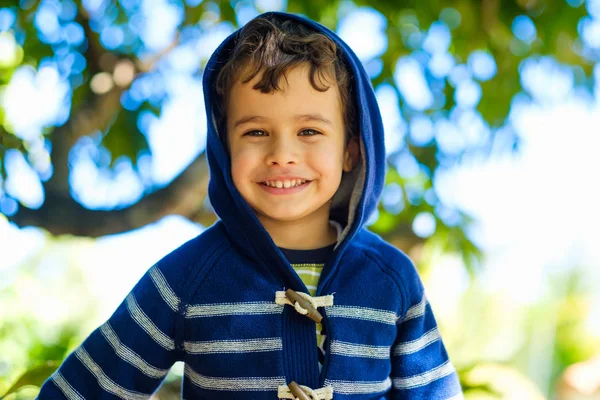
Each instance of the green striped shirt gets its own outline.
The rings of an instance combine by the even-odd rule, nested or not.
[[[317,285],[324,265],[324,263],[292,263],[291,265],[302,280],[306,286],[311,296],[316,296]],[[322,324],[317,322],[316,327],[317,345],[324,356],[325,351],[324,344],[326,336],[322,333]]]

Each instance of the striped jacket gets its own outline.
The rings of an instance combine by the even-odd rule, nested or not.
[[[340,48],[345,62],[353,74],[354,100],[357,104],[362,163],[351,172],[344,174],[340,188],[333,199],[331,215],[343,228],[333,252],[323,268],[315,296],[310,296],[306,287],[233,185],[226,148],[217,130],[214,103],[214,76],[227,59],[238,33],[234,33],[219,46],[206,66],[203,81],[208,119],[207,154],[211,176],[209,187],[210,200],[220,220],[201,234],[166,256],[147,271],[110,318],[84,341],[43,385],[39,399],[147,399],[160,384],[170,367],[177,361],[185,362],[182,397],[186,399],[261,399],[294,398],[292,381],[312,399],[462,399],[460,384],[437,328],[436,321],[417,271],[406,255],[366,229],[364,225],[377,206],[384,182],[386,160],[381,117],[369,78],[356,56],[332,31],[305,18],[285,13],[266,13],[271,17],[290,19],[330,36]],[[318,310],[327,333],[326,352],[323,367],[319,372],[316,348],[315,321],[305,314],[311,306]],[[304,305],[288,300],[288,288],[306,298]]]
[[[286,384],[292,381],[324,393],[328,387],[334,398],[369,399],[391,398],[406,399],[448,399],[460,395],[460,386],[437,329],[435,319],[416,270],[404,255],[364,228],[347,248],[339,262],[342,266],[323,292],[322,280],[319,286],[321,294],[315,299],[331,297],[330,305],[317,308],[322,312],[329,336],[326,358],[322,373],[318,371],[314,321],[301,314],[292,306],[278,301],[285,287],[266,265],[249,260],[234,249],[223,224],[219,222],[160,261],[146,273],[108,321],[91,334],[44,386],[40,394],[40,399],[107,399],[111,398],[146,399],[158,386],[174,362],[184,360],[183,399],[230,399],[239,398],[268,399],[287,398]]]

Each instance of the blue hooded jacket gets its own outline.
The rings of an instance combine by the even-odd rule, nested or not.
[[[210,171],[209,197],[220,220],[201,234],[166,256],[147,271],[111,317],[85,340],[44,384],[39,399],[147,399],[158,387],[172,365],[179,360],[185,363],[182,396],[187,399],[261,399],[294,398],[288,385],[293,381],[314,399],[457,399],[463,396],[457,375],[445,349],[418,273],[406,255],[366,229],[364,225],[377,206],[384,182],[386,160],[382,121],[370,80],[356,55],[333,31],[304,17],[285,13],[264,13],[305,24],[333,39],[340,48],[353,78],[362,161],[349,173],[345,173],[332,203],[331,216],[343,226],[334,250],[322,271],[316,296],[309,299],[322,315],[328,336],[324,366],[319,373],[314,322],[285,299],[284,291],[290,288],[297,292],[309,293],[306,287],[235,187],[231,177],[229,156],[217,130],[214,84],[218,72],[227,60],[240,31],[231,34],[217,49],[206,66],[203,79],[208,126],[207,155]]]

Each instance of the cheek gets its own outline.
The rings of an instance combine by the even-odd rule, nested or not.
[[[246,150],[240,150],[242,151],[233,152],[231,156],[231,173],[235,184],[243,180],[247,180],[249,176],[258,164],[258,159],[257,155],[253,152]]]
[[[335,177],[339,174],[341,175],[343,163],[343,154],[341,150],[333,146],[326,146],[320,147],[311,150],[309,153],[310,164],[323,175]]]

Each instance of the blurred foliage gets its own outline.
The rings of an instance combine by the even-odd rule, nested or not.
[[[60,365],[60,361],[51,361],[29,369],[6,391],[5,395],[8,400],[8,395],[15,394],[28,387],[41,387],[43,383]]]
[[[583,266],[576,266],[568,271],[556,271],[547,278],[547,291],[546,300],[531,306],[525,319],[523,329],[531,334],[523,343],[524,348],[529,349],[529,354],[524,353],[517,357],[515,363],[523,368],[527,367],[531,370],[531,375],[538,375],[540,371],[530,365],[533,356],[546,362],[546,379],[548,383],[557,381],[569,365],[588,360],[591,356],[600,354],[600,338],[590,335],[586,322],[593,311],[592,306],[596,291],[591,282],[593,282]],[[545,352],[546,348],[553,344],[554,350],[550,353]]]
[[[526,376],[514,369],[498,363],[482,362],[469,368],[458,371],[461,379],[461,385],[464,391],[465,399],[470,400],[481,399],[504,399],[521,398],[531,400],[542,400],[545,398],[530,380]]]
[[[366,12],[379,17],[386,47],[381,53],[363,59],[376,89],[389,87],[394,91],[403,121],[387,134],[401,136],[401,144],[389,157],[388,184],[398,185],[402,193],[390,204],[380,203],[378,221],[371,228],[407,250],[426,239],[435,239],[450,251],[461,253],[470,272],[475,272],[482,256],[467,233],[473,221],[465,212],[443,203],[436,192],[434,178],[439,170],[448,169],[466,157],[489,155],[500,143],[518,149],[518,137],[511,127],[508,117],[516,95],[531,96],[523,87],[523,62],[546,56],[572,73],[575,86],[591,91],[593,84],[592,71],[598,52],[580,37],[591,21],[584,2],[572,0],[516,0],[501,2],[497,0],[407,1],[369,0],[339,1],[298,0],[281,3],[286,11],[303,14],[335,30],[355,12]],[[47,202],[68,198],[73,194],[69,187],[70,149],[83,137],[90,136],[100,151],[94,161],[101,171],[113,171],[117,160],[126,161],[142,176],[138,160],[142,155],[151,155],[147,140],[148,114],[159,117],[170,96],[166,89],[173,62],[160,62],[162,56],[185,46],[198,46],[203,37],[224,27],[228,33],[262,11],[262,3],[245,0],[195,2],[175,0],[160,4],[176,21],[171,43],[153,47],[146,36],[154,28],[143,25],[149,8],[144,1],[109,0],[82,5],[81,0],[6,0],[0,10],[5,53],[0,61],[0,90],[5,96],[16,71],[37,71],[45,65],[58,71],[60,81],[68,86],[62,107],[70,112],[48,118],[38,127],[17,127],[6,114],[7,103],[0,103],[0,210],[17,222],[22,209],[29,211],[27,223],[62,233],[43,206],[37,213],[9,192],[1,189],[7,177],[4,163],[7,150],[19,151],[40,176]],[[417,104],[409,99],[395,71],[403,61],[415,62],[425,81],[423,93],[431,98],[428,104]],[[413,224],[418,215],[434,219],[434,232],[416,234]],[[431,125],[430,139],[418,140],[417,123],[425,118]],[[202,215],[200,198],[196,210],[189,210],[187,215],[205,223],[215,220]],[[199,81],[207,53],[189,73]],[[160,186],[145,178],[144,196]],[[466,137],[465,123],[477,139],[470,143]],[[469,104],[462,104],[465,92],[475,96]],[[160,216],[161,211],[151,207],[143,211]],[[478,60],[490,70],[482,75]],[[78,229],[73,234],[86,235],[86,229]],[[52,208],[68,210],[75,207],[57,207],[51,202]],[[88,220],[74,214],[71,219]]]
[[[11,392],[28,393],[32,387],[38,387],[98,324],[98,300],[93,298],[89,286],[89,280],[81,266],[74,248],[84,249],[86,240],[76,240],[72,238],[53,238],[48,235],[45,246],[29,255],[17,269],[4,269],[0,282],[0,396]]]

